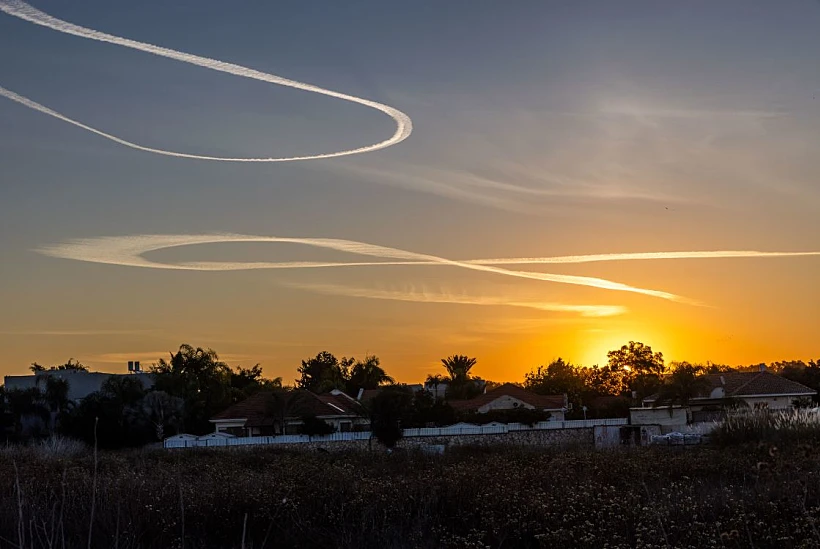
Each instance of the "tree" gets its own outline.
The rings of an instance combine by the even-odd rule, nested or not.
[[[299,433],[310,436],[318,436],[332,434],[337,430],[333,426],[311,414],[309,415],[302,416],[302,423],[299,427]]]
[[[475,365],[478,359],[469,357],[465,355],[453,355],[441,360],[443,365],[447,372],[452,383],[463,383],[470,379],[470,371]]]
[[[177,353],[171,353],[170,361],[161,360],[150,368],[155,377],[155,389],[183,399],[184,403],[183,425],[187,432],[200,435],[213,431],[208,419],[231,404],[231,369],[227,364],[219,360],[217,353],[210,349],[195,348],[183,343]]]
[[[425,388],[433,387],[433,394],[435,399],[439,401],[439,386],[448,382],[449,378],[440,374],[429,374],[426,379],[424,384]]]
[[[403,435],[403,424],[410,419],[413,409],[413,395],[411,390],[405,386],[387,386],[369,401],[369,407],[371,422],[371,432],[378,441],[388,448],[393,448]]]
[[[106,396],[114,399],[124,406],[132,406],[141,400],[144,396],[146,392],[142,382],[140,378],[136,376],[111,376],[101,385],[101,393]]]
[[[679,405],[687,409],[687,417],[690,400],[698,396],[710,386],[709,382],[705,376],[703,367],[685,362],[674,364],[673,372],[665,379],[658,395],[653,404],[653,408],[668,404],[670,418],[673,414],[674,405]]]
[[[36,375],[43,372],[52,371],[77,371],[88,372],[88,368],[75,359],[71,358],[65,363],[47,368],[35,362],[30,366],[30,371]]]
[[[278,377],[270,379],[263,377],[261,365],[257,364],[250,368],[246,368],[238,367],[230,372],[230,383],[232,390],[232,401],[237,402],[246,398],[262,390],[271,390],[282,387],[282,378]]]
[[[266,413],[274,418],[274,434],[286,434],[286,426],[287,418],[299,415],[305,415],[300,413],[307,398],[313,398],[306,394],[305,390],[285,388],[275,388],[269,391],[271,397],[268,403]]]
[[[355,397],[360,389],[375,389],[382,385],[396,382],[388,375],[382,367],[381,369],[379,358],[373,355],[367,355],[363,361],[356,361],[349,371],[349,378],[347,381],[347,393]]]
[[[65,380],[47,376],[45,383],[45,388],[42,395],[45,404],[49,410],[49,431],[54,431],[65,414],[69,409],[72,404],[68,397],[69,387],[69,383]]]
[[[342,357],[341,361],[328,351],[322,351],[314,357],[302,361],[301,366],[298,370],[301,378],[295,381],[298,388],[305,389],[315,393],[321,393],[336,389],[345,390],[349,376],[348,371],[355,359]]]
[[[612,372],[623,372],[623,388],[636,392],[639,399],[650,394],[659,388],[661,384],[661,376],[666,372],[662,353],[652,351],[651,347],[639,342],[631,341],[619,349],[608,352],[608,369]]]
[[[442,399],[436,398],[429,391],[423,390],[419,390],[413,395],[412,410],[410,417],[403,423],[407,427],[426,427],[450,425],[456,423],[456,413],[454,409]]]
[[[475,365],[478,359],[461,355],[453,355],[441,360],[441,361],[449,376],[449,378],[446,397],[450,399],[469,399],[481,393],[483,384],[477,383],[470,375],[470,371]]]
[[[146,420],[153,426],[157,441],[164,441],[165,435],[169,428],[177,431],[182,420],[184,405],[182,398],[172,396],[163,391],[151,391],[142,398],[139,403],[138,409],[142,416]]]

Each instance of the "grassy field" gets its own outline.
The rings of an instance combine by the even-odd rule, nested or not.
[[[783,448],[762,444],[725,448],[649,448],[619,452],[551,451],[515,448],[460,449],[441,456],[380,452],[335,454],[290,452],[267,448],[248,450],[206,450],[100,453],[95,476],[93,455],[87,453],[66,459],[27,449],[8,449],[0,453],[0,547],[88,547],[90,526],[92,548],[242,547],[590,547],[820,547],[817,520],[820,516],[820,447],[792,444]]]

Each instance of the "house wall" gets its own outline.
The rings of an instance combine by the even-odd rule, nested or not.
[[[444,436],[438,437],[406,437],[398,442],[397,448],[410,449],[427,449],[431,447],[480,446],[513,445],[545,447],[562,447],[571,446],[594,447],[593,427],[588,428],[518,431],[501,434]],[[284,448],[310,452],[314,452],[319,448],[330,451],[366,450],[370,449],[382,451],[385,449],[374,439],[372,440],[355,440],[347,441],[287,443],[277,444],[276,448]],[[230,450],[250,449],[258,446],[233,446]]]
[[[476,410],[480,413],[486,413],[492,410],[507,410],[521,408],[534,409],[534,406],[531,405],[509,395],[502,395],[481,407]]]
[[[5,376],[4,381],[6,389],[29,389],[37,386],[38,378],[40,382],[40,387],[44,386],[46,375],[59,379],[66,380],[69,386],[68,396],[70,400],[77,401],[87,396],[93,392],[99,391],[106,380],[112,377],[126,376],[135,377],[140,380],[146,389],[152,387],[154,383],[153,377],[150,373],[117,374],[94,372],[86,372],[70,370],[47,371],[37,375],[13,376]]]
[[[793,408],[792,402],[799,397],[791,396],[779,396],[775,397],[743,397],[742,399],[747,403],[750,408],[754,409],[756,405],[765,405],[769,409],[789,409]]]
[[[669,408],[661,406],[657,408],[630,408],[630,423],[634,425],[679,425],[687,423],[687,413],[686,409],[679,407],[674,407],[670,417]]]

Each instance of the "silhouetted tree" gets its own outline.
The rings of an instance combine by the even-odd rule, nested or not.
[[[318,394],[335,389],[345,390],[349,376],[349,369],[355,359],[344,357],[340,360],[326,350],[316,355],[316,357],[303,360],[298,370],[300,377],[296,382],[298,388],[305,389]]]
[[[402,437],[403,424],[409,420],[413,412],[413,393],[408,387],[396,385],[386,387],[370,400],[369,407],[371,422],[371,432],[378,441],[388,448],[392,448]]]
[[[483,388],[482,380],[475,379],[470,376],[470,371],[475,365],[478,359],[462,355],[454,355],[440,360],[448,373],[449,378],[446,396],[450,399],[468,399],[480,394]]]
[[[704,367],[684,362],[674,364],[672,373],[665,378],[656,399],[653,403],[653,408],[666,405],[669,410],[670,418],[673,414],[674,405],[679,405],[687,409],[687,418],[689,414],[689,404],[691,399],[697,397],[710,386],[708,379],[704,375]]]
[[[30,367],[31,372],[35,374],[50,371],[79,371],[88,372],[88,368],[75,359],[71,358],[65,363],[47,368],[35,362]]]
[[[268,403],[266,413],[270,416],[274,418],[274,434],[286,434],[286,425],[288,417],[303,415],[301,412],[308,398],[313,398],[302,389],[282,388],[275,388],[269,391],[271,397]]]
[[[394,383],[394,379],[388,375],[380,365],[379,358],[373,355],[367,355],[363,361],[356,361],[349,371],[349,378],[347,381],[347,393],[355,397],[360,389],[375,389],[384,384]]]
[[[314,415],[306,415],[302,417],[302,423],[299,427],[299,433],[310,436],[318,436],[332,434],[337,430],[334,427],[323,420],[318,418]]]
[[[438,390],[440,385],[447,383],[450,379],[440,374],[429,374],[426,379],[424,384],[426,388],[433,387],[433,393],[436,399],[439,399]]]
[[[140,378],[136,376],[112,376],[105,380],[101,387],[101,393],[106,396],[114,399],[124,406],[132,406],[138,402],[144,397],[146,390]]]
[[[185,431],[195,434],[205,434],[213,430],[208,419],[231,404],[231,368],[220,360],[216,352],[210,349],[195,348],[185,344],[180,346],[178,353],[172,353],[169,361],[161,360],[150,368],[155,377],[155,389],[184,399],[183,423]]]
[[[178,431],[183,416],[184,404],[181,398],[172,396],[162,391],[152,391],[147,394],[139,401],[137,409],[143,418],[153,426],[157,441],[163,441],[169,431]]]
[[[282,387],[282,378],[278,377],[270,379],[264,377],[261,366],[258,364],[250,368],[246,368],[238,367],[230,372],[230,383],[232,391],[232,402],[238,402],[262,390],[272,390]]]
[[[623,372],[623,389],[636,392],[638,400],[654,392],[661,386],[661,376],[666,372],[662,353],[652,351],[651,347],[639,342],[631,341],[619,349],[608,352],[608,369],[612,372]]]

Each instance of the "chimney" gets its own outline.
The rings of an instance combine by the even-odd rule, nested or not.
[[[761,372],[766,372],[766,365],[765,363],[761,363],[759,366],[760,373]]]
[[[364,392],[364,388],[360,388],[357,395],[356,400],[359,401],[360,401],[362,397]]]
[[[724,376],[722,375],[720,376],[721,384],[722,385],[726,386],[726,381]]]

